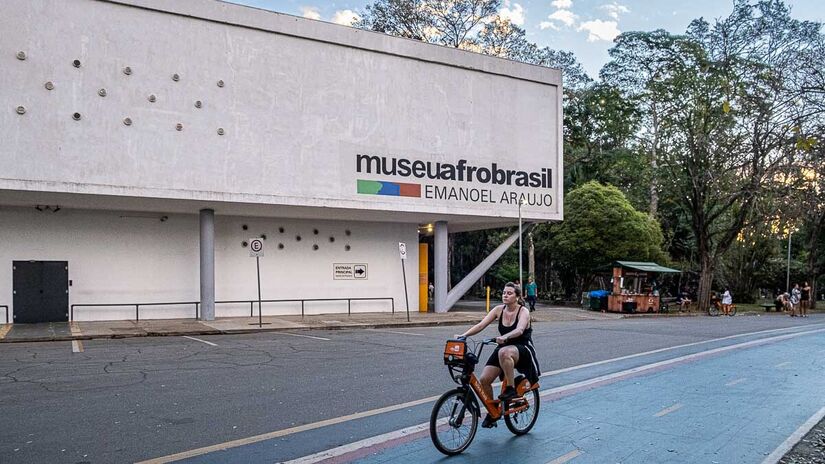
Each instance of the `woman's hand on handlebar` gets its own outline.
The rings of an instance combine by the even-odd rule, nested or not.
[[[505,337],[501,336],[499,336],[494,339],[496,343],[500,345],[504,345],[505,344],[507,340]]]

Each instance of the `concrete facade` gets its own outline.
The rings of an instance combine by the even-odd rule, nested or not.
[[[240,242],[261,234],[267,235],[267,256],[262,261],[263,298],[391,297],[403,302],[397,243],[407,242],[408,263],[417,263],[417,226],[446,220],[452,231],[513,225],[520,197],[529,201],[521,210],[526,221],[561,220],[561,72],[330,24],[209,0],[174,2],[155,0],[10,0],[0,18],[0,215],[0,304],[12,304],[12,260],[69,260],[70,304],[199,300],[198,212],[207,208],[215,211],[215,299],[254,299],[254,263]],[[368,263],[369,279],[357,282],[331,279],[333,263]],[[190,308],[152,308],[159,317],[188,317]],[[77,318],[117,318],[124,311],[104,308]],[[417,278],[408,278],[411,308],[417,308]],[[215,315],[243,315],[247,310],[218,305]],[[341,311],[340,303],[317,304],[313,311]],[[273,314],[292,314],[295,305],[270,306]],[[363,303],[352,310],[379,310],[380,303]]]

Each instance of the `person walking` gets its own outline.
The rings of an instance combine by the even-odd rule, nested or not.
[[[537,299],[537,285],[532,276],[528,278],[528,283],[526,286],[526,298],[529,305],[529,311],[531,312],[535,311],[535,306]]]
[[[811,288],[808,282],[804,282],[804,284],[801,289],[800,306],[802,317],[807,317],[807,313],[811,303]]]
[[[795,283],[790,295],[791,311],[791,317],[797,316],[797,312],[799,309],[801,297],[801,291],[798,283]]]

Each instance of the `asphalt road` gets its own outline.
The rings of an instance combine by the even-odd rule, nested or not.
[[[274,462],[291,460],[426,422],[434,397],[454,386],[440,360],[444,341],[461,327],[437,327],[396,330],[322,331],[186,338],[180,337],[85,341],[82,352],[73,352],[71,342],[0,345],[0,411],[5,425],[0,430],[0,462],[137,462],[216,445],[214,449],[176,456],[194,462]],[[661,374],[634,374],[578,391],[546,397],[537,429],[514,443],[504,428],[481,432],[464,460],[495,450],[501,454],[528,447],[522,461],[546,462],[588,447],[586,438],[561,439],[559,430],[586,430],[572,425],[577,421],[598,423],[607,432],[598,440],[612,445],[571,457],[575,462],[613,458],[627,462],[660,461],[691,462],[678,442],[663,450],[660,446],[632,447],[649,436],[631,433],[635,411],[664,408],[694,400],[689,414],[667,414],[674,431],[693,429],[709,417],[694,411],[734,408],[752,424],[770,422],[771,441],[791,434],[809,415],[810,408],[825,406],[823,394],[810,391],[821,379],[825,332],[727,351],[701,360],[687,360]],[[825,329],[825,314],[803,319],[776,316],[655,318],[535,324],[534,338],[545,375],[541,383],[544,391],[669,360],[737,344],[804,331]],[[361,460],[427,462],[440,459],[427,438],[391,443],[339,458]],[[710,374],[721,373],[735,381],[745,366],[783,375],[749,374],[740,394],[722,396],[722,405],[695,400],[714,395],[690,393],[711,383]],[[714,448],[725,457],[750,445],[734,435]],[[800,399],[768,408],[750,408],[775,397]],[[765,417],[746,412],[750,409],[787,411]],[[757,454],[742,455],[747,463],[764,454],[761,448]],[[560,372],[604,360],[613,361]],[[668,453],[664,460],[654,453]],[[752,438],[758,427],[747,433]]]

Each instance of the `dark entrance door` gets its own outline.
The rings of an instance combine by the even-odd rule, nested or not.
[[[54,322],[68,321],[68,261],[13,261],[13,287],[14,323]]]

